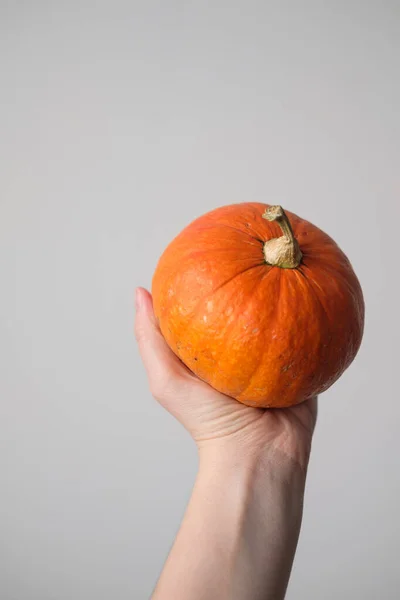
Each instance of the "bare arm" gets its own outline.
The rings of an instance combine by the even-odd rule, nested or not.
[[[198,475],[187,511],[175,542],[153,596],[154,600],[209,600],[215,598],[222,600],[278,600],[284,597],[290,574],[300,528],[304,487],[304,477],[297,468],[290,469],[283,475],[275,464],[264,464],[261,456],[241,458],[235,465],[235,460],[212,457],[201,457]]]

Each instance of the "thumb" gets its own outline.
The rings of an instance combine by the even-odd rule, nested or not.
[[[186,370],[179,359],[172,351],[167,344],[159,328],[154,312],[151,294],[146,290],[139,287],[136,291],[136,304],[135,335],[139,346],[139,350],[148,376],[151,391],[154,397],[159,401],[172,392],[178,391],[179,384],[182,379],[187,376]]]

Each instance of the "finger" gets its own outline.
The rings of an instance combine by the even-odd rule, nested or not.
[[[142,288],[138,288],[136,292],[136,306],[135,333],[141,355],[148,377],[152,394],[158,399],[173,387],[175,387],[180,378],[185,374],[185,370],[182,364],[167,344],[159,328],[154,314],[152,300],[150,293],[146,290]]]

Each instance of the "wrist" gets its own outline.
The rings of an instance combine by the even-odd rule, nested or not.
[[[283,451],[275,448],[258,447],[251,444],[247,446],[234,443],[215,442],[215,443],[198,446],[199,462],[199,476],[215,477],[218,481],[229,477],[236,479],[238,483],[253,485],[262,485],[269,484],[275,486],[283,485],[292,487],[299,492],[304,493],[308,461],[308,453],[304,452],[301,461],[294,460]]]
[[[246,453],[228,452],[220,448],[218,452],[213,449],[203,449],[199,452],[199,469],[196,483],[203,491],[205,500],[213,503],[219,502],[226,512],[227,518],[241,515],[240,520],[245,521],[248,514],[257,512],[261,532],[263,523],[267,523],[272,515],[279,524],[281,534],[286,529],[294,531],[301,521],[306,478],[306,473],[298,464],[288,459],[283,455],[274,455],[250,451]]]

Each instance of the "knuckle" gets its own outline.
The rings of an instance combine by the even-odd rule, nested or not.
[[[138,324],[136,322],[134,332],[135,333],[135,337],[139,345],[141,345],[145,342],[146,338],[146,333],[144,329]]]

